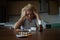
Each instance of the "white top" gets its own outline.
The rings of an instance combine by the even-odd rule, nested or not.
[[[41,21],[42,20],[33,19],[32,22],[30,22],[27,20],[24,21],[24,23],[21,28],[21,29],[25,28],[23,29],[31,29],[31,27],[35,27],[36,29],[36,26],[40,27],[38,26],[42,24]]]

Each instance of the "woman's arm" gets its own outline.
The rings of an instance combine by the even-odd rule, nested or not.
[[[21,30],[19,28],[23,23],[24,22],[26,13],[25,8],[22,8],[21,13],[21,18],[15,23],[14,28],[15,33],[16,32],[20,32]]]
[[[37,26],[37,30],[43,31],[42,30],[42,24],[41,19],[36,11],[34,11],[34,15],[36,16],[37,22],[36,21]],[[39,30],[39,28],[40,28],[40,29]]]
[[[20,32],[21,30],[19,28],[23,23],[25,17],[22,17],[15,23],[14,28],[15,33],[16,32]]]

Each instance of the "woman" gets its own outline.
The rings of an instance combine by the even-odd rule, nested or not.
[[[27,5],[23,8],[22,9],[21,14],[21,18],[15,23],[14,28],[15,33],[16,32],[20,32],[22,30],[18,29],[21,28],[22,25],[25,29],[28,29],[32,27],[36,27],[36,31],[37,30],[39,25],[41,25],[41,21],[40,20],[37,12],[33,5],[29,4]]]

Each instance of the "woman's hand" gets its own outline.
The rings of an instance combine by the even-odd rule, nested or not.
[[[22,31],[19,29],[14,29],[14,31],[16,34]]]
[[[33,12],[37,19],[39,19],[39,16],[37,12],[33,10]]]
[[[25,17],[26,15],[26,11],[24,7],[21,12],[21,17]]]

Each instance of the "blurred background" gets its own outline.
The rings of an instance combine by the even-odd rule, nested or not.
[[[4,25],[2,26],[9,28],[15,28],[13,27],[15,23],[16,22],[17,22],[20,17],[21,11],[22,8],[29,3],[33,4],[37,9],[39,14],[41,18],[42,19],[46,22],[46,26],[53,28],[60,28],[60,0],[0,0],[0,25]]]

